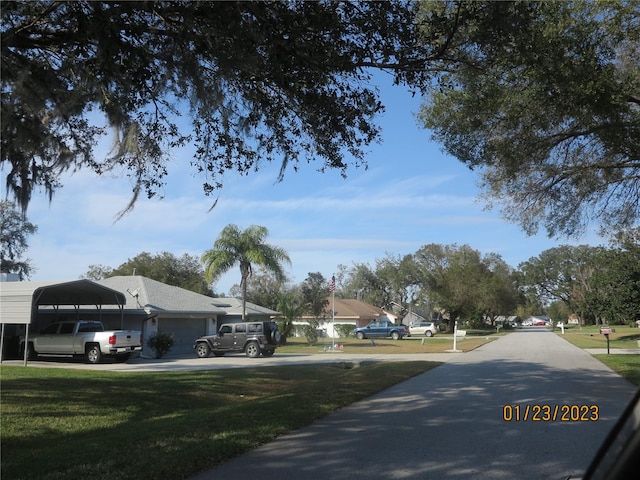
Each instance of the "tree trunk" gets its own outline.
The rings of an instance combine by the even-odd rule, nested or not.
[[[245,320],[246,310],[246,303],[247,287],[247,283],[245,278],[243,278],[242,281],[242,318],[243,322]]]

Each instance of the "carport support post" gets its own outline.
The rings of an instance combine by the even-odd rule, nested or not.
[[[4,345],[5,324],[5,322],[4,324],[4,321],[1,325],[0,342],[0,362],[1,364],[3,359]]]
[[[23,366],[26,367],[27,365],[28,360],[28,356],[29,346],[28,348],[29,342],[29,325],[25,325],[25,334],[24,351]]]

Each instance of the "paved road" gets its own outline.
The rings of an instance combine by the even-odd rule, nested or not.
[[[195,354],[187,356],[176,357],[172,356],[160,359],[139,358],[131,359],[125,363],[119,363],[108,359],[98,364],[89,364],[82,358],[58,357],[50,357],[29,361],[28,366],[44,368],[67,368],[97,371],[142,372],[222,369],[256,367],[266,367],[276,365],[292,365],[326,363],[370,361],[397,361],[418,360],[441,362],[446,362],[463,354],[461,353],[394,354],[350,354],[338,351],[313,354],[284,354],[278,353],[272,357],[261,357],[250,359],[243,354],[228,354],[223,357],[196,358]],[[20,366],[24,364],[23,360],[4,360],[2,365]]]
[[[266,445],[192,478],[196,480],[259,478],[263,480],[280,480],[287,477],[309,480],[380,479],[560,479],[583,473],[593,455],[635,391],[635,387],[585,352],[547,331],[525,329],[503,337],[466,354],[447,357],[448,361],[439,367],[331,415],[310,426],[281,437]],[[527,405],[594,405],[598,407],[599,421],[503,421],[504,405],[520,406],[522,416]]]

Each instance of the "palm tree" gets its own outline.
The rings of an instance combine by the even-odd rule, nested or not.
[[[304,314],[306,309],[306,305],[302,303],[301,297],[293,291],[278,294],[278,304],[277,308],[280,313],[278,318],[281,335],[281,344],[286,344],[288,336],[291,336],[294,330],[294,321],[300,319]]]
[[[237,264],[240,264],[242,300],[242,317],[244,321],[246,310],[246,301],[247,283],[253,272],[253,265],[259,266],[274,274],[279,281],[285,281],[285,274],[282,266],[282,262],[291,263],[288,255],[284,249],[264,243],[264,239],[269,235],[266,227],[253,225],[241,232],[236,225],[230,224],[222,230],[212,249],[205,252],[201,257],[205,267],[205,275],[208,282],[213,282]]]

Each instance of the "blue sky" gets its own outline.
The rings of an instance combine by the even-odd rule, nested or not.
[[[344,180],[338,171],[316,172],[321,163],[301,165],[300,172],[287,171],[283,182],[276,183],[280,165],[264,165],[260,172],[243,177],[233,173],[226,174],[217,206],[208,213],[215,197],[206,197],[201,189],[202,181],[189,166],[189,150],[175,152],[163,198],[149,200],[141,196],[133,211],[116,223],[115,215],[126,206],[133,187],[128,178],[111,175],[100,177],[86,170],[63,178],[64,187],[55,194],[51,205],[43,192],[33,197],[27,219],[38,226],[38,233],[31,237],[27,254],[36,270],[31,280],[74,280],[86,272],[92,263],[116,267],[145,250],[153,254],[166,250],[179,256],[185,253],[198,256],[211,247],[223,227],[232,222],[243,228],[255,224],[267,227],[270,233],[267,241],[287,250],[293,263],[287,271],[295,283],[303,281],[309,272],[319,272],[329,279],[339,264],[370,263],[385,256],[410,254],[429,243],[468,245],[484,254],[495,252],[514,267],[547,249],[562,244],[600,244],[602,239],[590,234],[578,240],[551,240],[542,233],[528,238],[516,225],[504,222],[497,210],[488,211],[478,199],[477,176],[456,160],[441,152],[440,146],[430,141],[429,132],[419,127],[416,116],[421,101],[400,88],[383,85],[381,92],[386,111],[379,119],[383,141],[368,148],[368,170],[352,168]],[[233,269],[214,285],[217,292],[226,294],[232,285],[239,282],[239,269]]]

